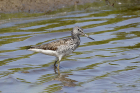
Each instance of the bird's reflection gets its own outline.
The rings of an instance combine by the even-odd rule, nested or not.
[[[61,81],[64,86],[73,87],[77,85],[74,83],[78,81],[76,81],[68,78],[67,79],[68,75],[72,75],[74,74],[67,74],[65,73],[61,74],[59,70],[60,69],[56,69],[58,68],[54,66],[54,70],[55,74],[59,74],[53,79],[56,80]]]

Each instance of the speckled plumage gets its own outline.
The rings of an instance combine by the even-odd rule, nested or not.
[[[83,29],[77,26],[76,27],[75,26],[71,32],[71,38],[63,39],[59,40],[49,43],[38,46],[31,46],[28,50],[36,52],[38,52],[53,56],[56,56],[57,60],[56,60],[54,65],[56,65],[57,61],[58,61],[60,62],[62,58],[63,57],[68,55],[74,51],[80,44],[80,37],[78,36],[82,35],[86,35],[85,36],[93,40],[92,38],[85,34],[84,34]],[[58,63],[58,67],[59,69],[59,65]]]

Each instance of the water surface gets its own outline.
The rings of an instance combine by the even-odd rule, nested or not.
[[[0,24],[0,92],[5,93],[53,93],[51,92],[60,93],[140,93],[140,51],[140,9],[139,2],[120,2],[116,2],[114,7],[106,5],[105,1],[95,6],[91,6],[92,4],[87,8],[84,8],[84,6],[78,6],[78,9],[68,12],[61,13],[60,15],[45,16],[41,16],[36,18],[22,18],[17,21],[10,21],[4,24]],[[55,57],[29,51],[25,49],[25,46],[36,45],[44,44],[58,39],[66,38],[70,36],[70,32],[74,26],[81,26],[87,34],[91,37],[95,39],[95,42],[85,37],[81,37],[81,43],[75,52],[64,58],[62,60],[60,64],[60,74],[58,74],[58,71],[54,69],[53,65],[55,60]]]

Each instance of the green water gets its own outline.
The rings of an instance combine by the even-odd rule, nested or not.
[[[21,13],[15,14],[0,14],[2,22],[0,26],[0,92],[3,93],[63,93],[140,93],[140,73],[139,75],[140,67],[140,13],[139,6],[140,2],[137,0],[122,0],[115,0],[110,3],[115,2],[114,7],[107,5],[104,1],[96,2],[84,5],[80,5],[75,8],[74,6],[70,8],[59,9],[49,14],[42,13],[34,14]],[[96,40],[94,41],[82,36],[80,46],[75,51],[75,52],[64,58],[62,60],[60,64],[60,74],[58,74],[59,71],[55,70],[53,66],[56,57],[46,55],[39,53],[35,53],[31,51],[26,50],[26,46],[43,44],[59,39],[70,37],[70,32],[74,26],[79,26],[83,28],[85,33]]]

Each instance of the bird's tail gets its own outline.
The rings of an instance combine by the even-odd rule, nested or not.
[[[39,47],[36,46],[26,46],[26,49],[35,49]]]

